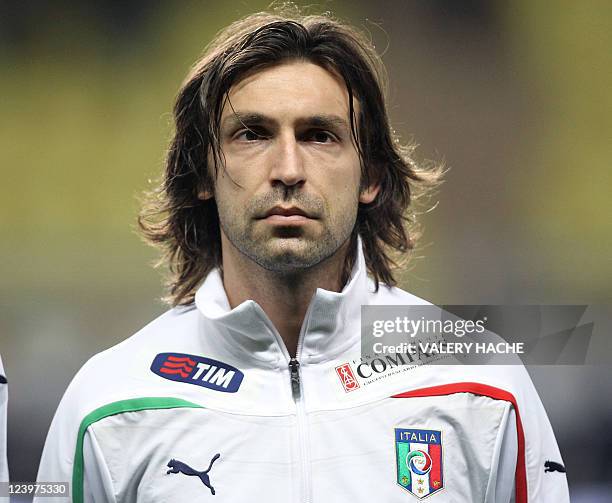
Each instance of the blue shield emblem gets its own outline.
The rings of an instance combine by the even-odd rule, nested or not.
[[[442,447],[442,432],[438,430],[409,429],[395,428],[395,440],[397,484],[418,498],[422,499],[435,493],[444,487]]]

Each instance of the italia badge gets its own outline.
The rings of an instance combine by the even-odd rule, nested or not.
[[[435,493],[444,487],[442,451],[442,432],[437,430],[428,430],[395,428],[395,439],[397,484],[418,498],[422,499]]]

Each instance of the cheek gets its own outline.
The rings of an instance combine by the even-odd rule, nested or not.
[[[222,219],[234,219],[238,208],[243,206],[239,201],[240,196],[239,187],[234,183],[232,183],[231,179],[227,174],[223,174],[220,172],[215,183],[215,197],[219,214]]]
[[[215,182],[216,195],[220,198],[224,198],[226,200],[234,200],[241,197],[245,191],[246,186],[245,183],[249,181],[240,172],[232,171],[229,167],[226,169],[221,169]]]
[[[342,173],[327,179],[324,189],[328,206],[328,211],[333,215],[336,220],[348,218],[352,218],[356,212],[359,202],[359,177],[351,173]]]
[[[234,159],[233,156],[227,155],[225,169],[220,169],[216,185],[227,194],[231,194],[232,197],[244,197],[245,193],[251,193],[265,183],[265,164],[258,159]]]
[[[358,199],[360,191],[360,186],[361,174],[358,165],[356,167],[353,162],[350,165],[345,167],[345,169],[329,170],[332,174],[328,182],[328,189],[331,194],[332,200],[341,198],[346,201],[350,201]]]

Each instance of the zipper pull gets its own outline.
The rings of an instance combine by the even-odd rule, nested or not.
[[[289,364],[290,375],[292,394],[295,401],[301,396],[300,389],[300,384],[299,363],[296,358],[291,358]]]

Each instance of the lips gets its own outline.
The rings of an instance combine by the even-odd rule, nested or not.
[[[262,218],[267,218],[276,215],[284,217],[298,216],[308,218],[315,218],[310,215],[300,208],[296,207],[287,207],[276,206],[265,213]]]

